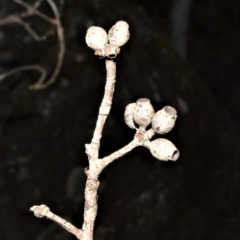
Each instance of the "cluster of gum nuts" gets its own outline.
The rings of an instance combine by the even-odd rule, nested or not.
[[[149,99],[145,98],[140,98],[135,103],[131,103],[127,105],[125,110],[124,117],[125,123],[131,128],[146,134],[148,136],[146,129],[151,123],[151,127],[150,131],[154,131],[154,134],[165,134],[172,130],[173,126],[174,127],[177,116],[177,112],[174,108],[170,106],[166,106],[160,110],[155,113],[154,109]],[[170,160],[172,161],[176,161],[180,155],[178,150],[171,141],[164,138],[159,138],[150,142],[149,137],[146,137],[144,143],[143,141],[143,146],[147,147],[150,151],[153,156],[159,160],[166,161]],[[137,123],[138,129],[136,126]]]
[[[89,28],[88,28],[85,39],[88,46],[94,50],[95,50],[95,55],[97,55],[103,57],[115,58],[120,52],[120,47],[125,44],[128,40],[130,36],[129,29],[129,25],[124,21],[119,21],[114,25],[112,26],[108,33],[102,28],[97,26],[93,26]]]
[[[126,124],[131,128],[135,129],[145,135],[144,140],[142,143],[143,146],[148,148],[153,156],[158,159],[164,161],[176,161],[180,155],[178,150],[171,141],[163,138],[159,138],[152,141],[148,140],[155,134],[165,134],[172,130],[174,126],[177,117],[177,113],[175,109],[169,106],[166,106],[162,109],[155,113],[149,99],[145,98],[139,98],[136,103],[128,104],[125,110],[124,117]],[[101,27],[95,26],[90,27],[87,31],[86,37],[86,41],[87,45],[95,51],[95,55],[103,57],[107,57],[111,59],[116,57],[120,51],[120,47],[125,44],[128,40],[130,35],[129,30],[129,25],[124,21],[119,21],[114,25],[112,27],[108,33]],[[150,125],[151,123],[152,127],[150,130],[146,131],[146,127]],[[151,136],[147,133],[152,131],[155,132],[150,134]],[[138,128],[134,125],[137,124]]]

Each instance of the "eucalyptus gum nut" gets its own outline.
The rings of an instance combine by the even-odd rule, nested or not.
[[[152,120],[152,127],[155,133],[161,134],[165,134],[172,130],[175,124],[177,116],[177,112],[176,111],[173,107],[169,106],[165,106],[164,108],[155,113],[155,114]]]
[[[133,118],[135,123],[136,123],[140,126],[146,127],[147,126],[150,124],[154,115],[154,110],[152,105],[151,104],[149,99],[145,98],[142,98],[137,100],[135,109],[134,110]]]
[[[131,128],[134,129],[136,129],[136,127],[133,120],[133,116],[134,110],[136,106],[136,103],[131,103],[127,105],[125,109],[124,116],[125,123]]]
[[[159,160],[166,161],[170,161],[168,160],[175,161],[179,158],[179,156],[180,154],[178,150],[172,142],[168,140],[163,138],[160,138],[150,142],[148,145],[148,147],[152,155]]]
[[[95,50],[104,48],[107,43],[108,40],[106,31],[103,28],[95,26],[91,26],[93,27],[88,28],[86,35],[86,38],[85,38],[87,45],[91,48]]]
[[[108,35],[108,39],[110,44],[114,45],[119,47],[125,44],[128,40],[130,35],[129,30],[129,25],[124,21],[119,21],[109,30]]]

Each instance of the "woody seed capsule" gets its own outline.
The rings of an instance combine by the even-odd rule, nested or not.
[[[178,150],[171,141],[168,140],[163,138],[159,138],[149,143],[147,147],[148,147],[152,155],[159,160],[166,161],[170,160],[172,161],[176,161],[178,158],[180,154]]]
[[[114,45],[119,47],[125,44],[128,40],[130,35],[129,30],[129,25],[124,21],[119,21],[109,30],[108,35],[108,39],[110,44]]]
[[[131,103],[127,105],[125,109],[124,116],[125,123],[130,127],[130,128],[135,129],[136,127],[133,120],[133,115],[136,105],[136,103]]]
[[[87,45],[91,48],[95,50],[99,49],[103,49],[107,43],[108,39],[107,40],[107,35],[106,31],[103,28],[99,27],[93,26],[89,28],[88,29],[86,34],[86,38],[85,38]]]
[[[146,127],[150,124],[154,115],[154,110],[151,104],[149,99],[145,98],[142,98],[137,100],[135,110],[134,108],[133,118],[134,120],[139,126]]]
[[[152,127],[155,133],[162,134],[169,133],[167,132],[171,131],[175,124],[175,122],[177,117],[177,113],[175,109],[170,106],[165,106],[164,108],[155,113],[155,114],[152,120]]]

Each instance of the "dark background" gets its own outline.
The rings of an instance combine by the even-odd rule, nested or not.
[[[112,110],[103,133],[100,156],[105,156],[123,146],[133,139],[134,132],[125,125],[123,118],[125,106],[141,97],[146,97],[150,99],[156,111],[167,105],[175,107],[179,113],[176,126],[166,137],[177,146],[181,154],[177,162],[160,162],[153,158],[147,149],[138,148],[106,168],[100,178],[99,208],[95,231],[95,240],[111,239],[186,240],[237,240],[240,236],[240,211],[239,207],[240,161],[239,139],[240,107],[240,76],[239,72],[240,54],[240,2],[220,0],[193,0],[189,9],[188,28],[185,33],[187,50],[183,58],[173,47],[171,13],[175,2],[164,0],[158,2],[148,1],[78,1],[70,0],[65,2],[61,19],[65,30],[66,52],[61,73],[54,84],[43,90],[29,91],[27,87],[38,79],[38,73],[31,71],[19,73],[0,81],[0,240],[24,240],[32,239],[41,240],[66,240],[74,238],[50,220],[35,218],[28,210],[33,205],[46,203],[53,211],[81,228],[83,209],[83,189],[84,181],[83,168],[87,166],[84,144],[90,142],[103,92],[105,80],[105,71],[104,60],[93,55],[93,51],[85,45],[85,35],[87,28],[92,25],[100,26],[108,30],[117,20],[124,20],[129,23],[131,36],[129,42],[121,49],[121,53],[117,58],[117,81]],[[5,25],[0,27],[0,73],[25,64],[40,64],[50,73],[54,70],[58,49],[57,35],[50,36],[46,42],[35,42],[20,25]],[[11,13],[20,12],[24,9],[10,0],[1,0],[0,5],[0,18],[4,18]],[[52,27],[35,16],[27,19],[38,33],[43,33]],[[51,16],[52,12],[45,1],[39,10]]]

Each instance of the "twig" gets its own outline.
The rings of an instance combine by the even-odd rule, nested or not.
[[[30,5],[21,0],[13,0],[17,3],[21,5],[26,8],[26,11],[20,14],[19,13],[20,18],[25,18],[33,15],[37,15],[48,22],[52,24],[54,24],[55,20],[55,19],[49,17],[43,13],[37,10],[37,9],[40,5],[43,0],[39,0],[35,2],[33,6]]]
[[[106,64],[107,76],[104,95],[102,102],[99,109],[99,112],[96,125],[91,143],[91,152],[89,152],[90,148],[88,148],[88,156],[89,154],[91,160],[95,160],[98,159],[98,153],[100,146],[100,142],[102,135],[103,128],[106,120],[109,114],[111,108],[113,95],[115,86],[116,76],[116,63],[112,60],[106,60]]]
[[[0,74],[0,81],[1,81],[5,78],[10,76],[11,75],[15,74],[19,72],[30,70],[35,70],[40,72],[41,74],[40,79],[39,77],[39,81],[41,81],[45,79],[47,74],[46,70],[41,67],[42,66],[36,65],[24,65],[26,66],[22,66]]]
[[[80,239],[82,235],[82,231],[79,229],[78,229],[70,223],[58,216],[50,211],[50,208],[45,205],[41,205],[37,206],[34,206],[30,208],[30,211],[32,211],[36,217],[40,218],[45,217],[57,223],[69,232],[73,234],[79,239]]]
[[[129,143],[120,149],[114,152],[108,156],[101,159],[100,158],[98,162],[97,160],[96,166],[98,169],[100,174],[103,169],[108,165],[119,158],[123,156],[137,147],[140,146],[144,145],[144,142],[149,142],[149,141],[155,134],[152,128],[147,131],[143,131],[137,130],[133,140]]]
[[[125,110],[124,116],[126,124],[131,128],[137,129],[133,139],[130,143],[106,157],[99,159],[99,151],[103,128],[111,108],[116,79],[116,64],[113,59],[119,54],[120,48],[129,38],[128,26],[127,22],[119,21],[111,28],[107,36],[105,30],[99,27],[93,27],[89,28],[86,37],[87,45],[95,50],[95,54],[106,58],[106,66],[107,76],[104,94],[99,110],[96,126],[92,137],[91,143],[85,145],[89,162],[89,166],[85,171],[87,178],[85,189],[85,195],[84,216],[82,229],[77,229],[66,221],[50,212],[49,208],[44,205],[32,207],[30,210],[34,211],[35,216],[40,217],[46,217],[56,222],[65,228],[79,239],[84,240],[92,240],[94,225],[97,213],[97,192],[99,185],[98,177],[104,168],[109,164],[139,146],[143,146],[149,149],[153,156],[160,160],[168,161],[169,160],[175,161],[178,157],[179,153],[175,146],[169,141],[163,138],[157,139],[151,142],[150,139],[157,133],[163,134],[168,132],[173,128],[177,116],[176,110],[169,106],[166,106],[155,114],[149,99],[144,98],[138,99],[137,103],[132,103],[127,106]],[[152,122],[152,128],[148,130],[145,128]],[[138,124],[138,129],[135,125],[134,122]]]
[[[12,15],[8,16],[6,18],[0,19],[0,25],[14,24],[18,24],[22,25],[25,29],[32,37],[35,41],[45,41],[50,34],[52,34],[52,31],[48,31],[47,33],[42,36],[39,36],[32,28],[29,23],[28,23],[24,21],[17,15]]]
[[[62,66],[64,54],[65,52],[65,45],[64,34],[64,30],[61,24],[60,17],[60,15],[57,8],[55,4],[52,0],[47,0],[47,1],[52,9],[53,12],[55,16],[55,23],[57,31],[58,38],[59,44],[59,50],[58,54],[57,63],[54,71],[52,75],[48,81],[44,84],[40,81],[39,81],[35,84],[31,86],[30,85],[30,89],[35,89],[35,90],[47,87],[49,85],[54,83],[59,73]]]
[[[113,153],[108,156],[101,159],[99,159],[101,163],[101,164],[103,167],[104,168],[115,160],[121,157],[131,151],[135,148],[142,145],[141,142],[134,140],[132,141],[128,144],[122,148]]]
[[[52,74],[48,80],[44,83],[45,79],[46,81],[47,72],[39,78],[37,82],[29,87],[29,89],[34,90],[42,89],[55,82],[56,79],[59,74],[63,62],[63,58],[65,53],[65,48],[64,31],[60,19],[60,15],[56,5],[52,0],[46,0],[51,8],[53,12],[55,18],[51,18],[37,10],[42,2],[44,0],[37,0],[32,6],[28,4],[21,0],[13,0],[17,3],[23,6],[27,10],[19,14],[13,14],[6,17],[0,20],[0,25],[19,24],[23,26],[26,30],[33,38],[34,40],[38,41],[42,41],[46,40],[49,35],[52,34],[52,31],[47,31],[45,35],[39,36],[28,23],[21,19],[31,16],[36,15],[40,17],[44,20],[56,26],[57,33],[59,46],[59,50],[57,58],[57,62],[54,70]],[[12,73],[18,72],[23,70],[27,70],[28,66],[24,67],[24,66],[13,70]],[[1,80],[10,75],[7,73],[2,73],[0,76],[2,76]],[[39,71],[39,68],[44,69],[39,66],[35,69]],[[61,1],[61,9],[62,7],[63,1]]]
[[[18,20],[20,20],[19,23],[20,24],[23,26],[24,26],[24,27],[28,33],[32,36],[35,41],[45,41],[48,37],[48,36],[53,34],[53,32],[51,30],[46,32],[43,36],[39,36],[32,28],[28,23],[20,19]]]

